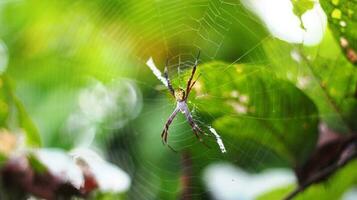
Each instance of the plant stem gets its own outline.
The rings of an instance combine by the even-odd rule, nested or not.
[[[297,188],[284,198],[284,200],[290,200],[300,193],[313,184],[321,181],[326,179],[335,172],[357,157],[357,145],[355,140],[354,142],[350,144],[345,148],[344,152],[348,154],[344,157],[340,157],[340,160],[334,164],[324,169],[318,173],[317,173],[311,177],[304,183],[298,186]]]

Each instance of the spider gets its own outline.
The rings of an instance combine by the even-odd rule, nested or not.
[[[200,51],[199,51],[194,64],[191,74],[190,79],[189,77],[185,91],[183,88],[179,88],[175,90],[173,89],[172,85],[168,76],[168,68],[167,70],[168,60],[166,63],[164,73],[164,77],[167,83],[167,86],[170,93],[175,99],[176,101],[176,107],[172,113],[169,117],[166,122],[163,130],[161,136],[163,143],[169,146],[167,142],[168,135],[168,131],[171,124],[175,118],[179,111],[184,114],[185,117],[192,128],[193,132],[199,141],[201,142],[203,141],[199,134],[201,134],[205,135],[204,131],[199,127],[193,119],[192,115],[189,109],[187,104],[187,100],[189,96],[191,90],[195,84],[199,76],[198,76],[196,80],[192,82],[193,78],[195,74],[198,63],[198,60],[200,55]]]

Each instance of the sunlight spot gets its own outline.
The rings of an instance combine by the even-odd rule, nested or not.
[[[233,90],[232,92],[231,90],[230,96],[234,98],[238,98],[239,96],[239,92],[235,90]]]
[[[346,48],[347,48],[349,44],[348,43],[347,39],[343,37],[340,38],[340,43],[341,47]]]
[[[335,8],[332,12],[331,15],[332,18],[337,19],[341,19],[341,17],[342,13],[340,9]]]
[[[290,55],[292,59],[298,63],[300,63],[302,59],[302,58],[299,51],[297,49],[293,49],[292,51],[291,49]]]
[[[239,101],[242,103],[248,103],[249,101],[249,96],[245,95],[242,95],[239,97]]]
[[[113,96],[103,84],[99,82],[97,82],[94,86],[87,89],[85,89],[80,93],[79,100],[79,105],[81,109],[81,111],[87,115],[87,117],[92,118],[93,121],[101,121],[105,116],[109,112],[116,107],[115,102],[115,98],[114,100]]]
[[[337,6],[339,4],[339,0],[332,0],[332,4]]]
[[[311,78],[307,76],[301,76],[297,77],[297,87],[301,89],[303,89],[307,88],[307,87],[311,80]]]
[[[302,43],[306,45],[314,45],[318,44],[321,40],[324,34],[326,28],[327,22],[326,16],[319,3],[317,1],[314,6],[311,10],[306,11],[301,17],[301,21],[293,12],[293,6],[290,0],[275,0],[273,4],[270,0],[242,0],[243,5],[260,17],[267,27],[273,36],[290,43]],[[306,29],[303,29],[301,25],[302,20],[303,26]]]
[[[345,21],[340,21],[340,23],[339,23],[341,27],[346,27],[346,25],[347,25]]]
[[[241,74],[243,71],[243,69],[239,64],[236,68],[236,72],[239,74]]]
[[[236,113],[241,114],[246,114],[248,109],[247,108],[247,107],[237,102],[233,101],[227,101],[227,104],[231,106],[232,106],[232,107],[235,111]]]
[[[79,92],[78,103],[78,108],[68,117],[65,128],[67,133],[69,133],[77,143],[77,145],[84,146],[89,146],[95,138],[95,134],[99,131],[99,128],[104,129],[118,129],[124,126],[129,121],[134,118],[140,113],[142,105],[142,100],[140,92],[132,81],[125,79],[118,79],[106,84],[96,80],[92,80],[87,87],[83,89]]]

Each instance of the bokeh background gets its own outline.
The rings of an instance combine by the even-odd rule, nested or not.
[[[0,5],[0,66],[2,93],[0,104],[2,129],[26,137],[25,148],[38,148],[43,150],[70,152],[81,148],[95,152],[103,159],[112,164],[130,177],[129,185],[123,189],[104,190],[91,199],[217,199],[222,200],[245,199],[281,199],[295,188],[297,179],[295,173],[299,167],[304,165],[317,147],[320,133],[332,132],[338,135],[348,135],[357,131],[356,68],[356,2],[341,0],[324,1],[294,0],[271,1],[267,0],[197,0],[191,1],[107,0],[77,1],[1,0]],[[185,87],[198,50],[202,50],[198,68],[199,79],[188,99],[195,121],[209,134],[203,138],[209,147],[203,145],[197,140],[183,115],[179,114],[170,128],[169,143],[178,153],[163,145],[160,136],[166,120],[175,107],[175,101],[145,63],[151,58],[162,72],[167,58],[169,62],[169,75],[175,87]],[[327,182],[315,184],[297,196],[297,199],[357,199],[357,163],[352,161],[332,175]],[[226,146],[227,153],[221,153],[215,139],[207,129],[211,126],[215,128]],[[109,173],[105,184],[120,184],[121,180],[112,181]],[[12,98],[6,96],[17,96],[15,106],[7,105]],[[14,119],[18,115],[22,116],[20,120]],[[24,117],[26,112],[26,122],[21,121]]]

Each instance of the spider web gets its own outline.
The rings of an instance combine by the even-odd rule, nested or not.
[[[246,20],[250,20],[259,24],[256,17],[247,12],[239,1],[197,1],[188,3],[181,1],[156,2],[150,7],[150,11],[139,11],[138,15],[148,19],[157,19],[158,25],[150,30],[146,30],[136,34],[148,36],[136,41],[141,50],[139,54],[144,56],[138,58],[143,64],[152,56],[159,68],[163,70],[165,59],[169,58],[169,69],[171,79],[179,79],[179,83],[173,86],[184,88],[187,80],[182,80],[180,75],[183,70],[190,70],[194,63],[197,50],[201,49],[202,55],[200,61],[204,63],[214,60],[223,60],[230,63],[226,69],[237,63],[263,64],[268,68],[273,64],[264,59],[264,51],[261,45],[265,40],[272,39],[269,34],[263,36],[255,31],[253,27],[246,26]],[[134,158],[141,164],[141,172],[135,176],[136,178],[133,191],[130,197],[134,199],[154,199],[161,193],[173,195],[177,193],[176,188],[163,190],[162,185],[169,184],[176,181],[178,168],[174,167],[182,161],[177,157],[167,160],[159,160],[160,166],[157,161],[150,161],[145,156]],[[164,94],[161,98],[152,98],[144,97],[144,102],[155,108],[144,110],[140,118],[146,120],[150,119],[154,115],[160,115],[160,124],[164,125],[167,118],[175,106],[175,102],[169,100]],[[199,142],[192,143],[193,134],[184,117],[177,117],[170,128],[169,143],[184,143],[185,146],[180,145],[179,150],[187,149],[195,145],[200,145]],[[258,166],[263,165],[262,161],[266,158],[280,160],[267,152],[259,148],[252,152],[244,149],[250,149],[257,144],[247,141],[242,141],[238,147],[229,141],[225,141],[222,134],[223,142],[238,152],[240,157]],[[238,28],[247,32],[251,38],[261,38],[257,41],[244,41],[247,37],[236,36],[236,44],[248,43],[244,50],[235,52],[231,57],[224,54],[235,49],[227,49],[228,43],[232,41],[229,35],[230,31]],[[193,162],[199,162],[204,159],[212,162],[224,159],[225,155],[207,156],[209,149],[204,149],[198,156],[191,158]],[[302,76],[308,74],[312,76],[312,81],[318,82],[320,81],[313,73],[311,69],[305,66],[296,73]],[[210,127],[205,121],[196,115],[196,105],[192,105],[194,118],[202,127]],[[143,140],[160,140],[159,136],[161,129],[161,128],[146,134],[151,135]],[[193,182],[202,181],[202,174],[189,174],[189,179]],[[144,46],[149,38],[156,38],[152,35],[161,35],[158,43],[150,42],[150,45]],[[192,197],[203,197],[204,193],[191,193]],[[268,141],[273,137],[266,134],[262,136],[264,140]],[[188,10],[200,10],[196,13],[189,13]],[[272,89],[267,93],[274,93],[280,91]],[[145,83],[138,83],[145,87],[149,86]],[[262,117],[261,120],[275,120]],[[155,84],[150,89],[157,89]],[[167,93],[165,87],[162,93]],[[235,163],[236,159],[228,161]],[[164,179],[162,174],[168,175]],[[220,149],[215,146],[216,152]],[[277,51],[273,47],[271,51]],[[312,57],[318,56],[318,52]],[[139,74],[136,79],[140,80]],[[281,59],[292,59],[290,57]],[[143,69],[139,68],[138,73]],[[283,53],[275,52],[279,55]]]
[[[179,84],[174,85],[175,88],[180,87],[185,88],[187,80],[182,80],[180,74],[184,70],[190,70],[194,63],[197,52],[201,48],[201,63],[217,60],[227,60],[231,63],[227,68],[238,62],[245,61],[261,64],[266,62],[261,59],[263,53],[261,47],[264,38],[256,43],[252,42],[243,52],[239,52],[228,58],[223,57],[227,50],[225,45],[231,41],[226,38],[232,28],[237,24],[252,37],[260,37],[252,27],[248,27],[242,19],[256,21],[255,17],[242,9],[242,5],[236,1],[201,1],[188,2],[176,1],[147,2],[146,10],[139,10],[135,19],[130,19],[131,23],[146,24],[142,19],[158,21],[157,25],[146,29],[135,34],[142,36],[133,44],[134,49],[140,49],[139,55],[144,55],[137,58],[144,65],[151,56],[162,72],[163,70],[165,59],[169,59],[170,79],[179,79]],[[160,193],[177,194],[175,187],[171,190],[162,191],[162,185],[174,183],[177,179],[177,174],[182,170],[174,166],[181,164],[180,155],[175,155],[169,160],[161,160],[162,164],[158,165],[157,159],[164,155],[153,155],[153,160],[147,159],[148,155],[130,147],[130,155],[138,155],[127,159],[139,163],[140,169],[135,174],[134,184],[130,195],[130,199],[156,199]],[[144,109],[139,118],[145,120],[153,119],[153,115],[160,116],[159,120],[154,120],[161,125],[155,131],[139,130],[137,134],[140,135],[138,139],[161,142],[159,135],[166,120],[175,107],[175,102],[164,96],[154,98],[144,97],[144,104],[150,105],[152,109]],[[185,119],[179,114],[171,126],[169,132],[169,144],[184,143],[185,146],[173,147],[182,152],[194,145],[202,145],[198,142],[192,143],[193,134]],[[236,146],[229,141],[225,141],[222,135],[223,142],[240,153],[240,156],[258,165],[267,154],[262,150],[258,150],[253,153],[244,151],[256,144],[249,142],[242,142],[240,147]],[[204,159],[213,161],[222,159],[226,156],[222,154],[216,157],[207,157],[209,149],[203,149],[201,154],[197,157],[191,158],[193,162]],[[141,79],[140,74],[143,69],[138,67],[136,81],[142,87],[150,87],[147,89],[157,91],[157,85],[161,85],[159,81],[150,86]],[[202,127],[210,127],[205,122],[196,115],[195,105],[191,105],[195,121]],[[189,174],[190,181],[202,181],[201,174]],[[172,154],[168,148],[163,147],[164,154]],[[192,193],[193,197],[205,196],[201,193]],[[199,13],[190,13],[185,10],[199,10]],[[219,152],[219,146],[211,147]],[[162,94],[168,93],[165,87]],[[158,34],[161,38],[155,42]],[[270,136],[264,136],[267,141]],[[237,41],[237,45],[244,42]],[[164,179],[162,174],[168,175]],[[129,170],[133,167],[124,167]],[[271,38],[268,34],[265,38]],[[234,159],[229,161],[235,163]],[[126,159],[123,163],[128,163]],[[151,145],[158,144],[155,142]],[[156,77],[151,75],[153,79]]]
[[[137,11],[136,16],[127,20],[144,28],[135,34],[139,40],[131,41],[132,49],[139,49],[135,59],[144,65],[136,69],[136,79],[139,86],[148,90],[157,91],[160,82],[149,84],[140,77],[148,59],[152,57],[160,70],[163,71],[165,59],[169,59],[170,80],[179,80],[174,88],[180,87],[185,88],[187,80],[182,80],[181,73],[185,70],[190,70],[194,63],[197,51],[201,49],[202,55],[200,61],[204,63],[214,60],[223,60],[230,63],[227,68],[241,62],[256,64],[264,64],[268,67],[272,64],[263,59],[264,53],[261,44],[272,36],[267,34],[264,38],[251,27],[246,25],[246,19],[258,23],[257,18],[248,13],[238,1],[208,1],[204,0],[189,2],[175,0],[177,1],[166,1],[148,2],[133,6]],[[130,199],[155,199],[163,193],[173,195],[177,194],[176,187],[166,187],[164,191],[161,186],[175,184],[181,169],[178,165],[182,162],[179,155],[174,155],[168,160],[160,160],[164,155],[171,154],[170,150],[163,146],[161,155],[154,155],[148,156],[148,152],[141,152],[131,147],[132,141],[122,144],[127,145],[131,156],[127,155],[120,163],[130,165],[123,168],[130,170],[135,179],[130,195]],[[161,87],[161,97],[150,97],[144,96],[144,105],[150,106],[150,110],[144,108],[139,118],[143,120],[152,120],[159,124],[154,130],[149,127],[138,128],[132,126],[131,129],[136,131],[138,142],[155,141],[147,145],[143,144],[143,149],[150,148],[150,145],[157,145],[161,140],[159,136],[167,118],[175,107],[175,102],[166,96],[167,89]],[[202,145],[198,142],[192,143],[193,134],[185,119],[179,114],[171,126],[169,132],[169,143],[174,144],[178,142],[186,145],[176,147],[180,152],[195,145]],[[225,136],[221,135],[223,142],[240,153],[239,156],[258,166],[268,156],[273,156],[263,150],[258,149],[253,152],[244,149],[250,149],[257,144],[243,140],[240,146],[236,146],[229,141],[225,141]],[[251,38],[261,38],[258,42],[250,41],[244,41],[247,37],[236,36],[236,44],[249,43],[243,52],[238,51],[227,57],[224,54],[235,49],[227,49],[228,43],[232,41],[228,34],[235,28],[242,29],[249,34]],[[212,162],[224,159],[225,155],[221,154],[213,157],[207,156],[210,149],[203,149],[200,155],[191,158],[193,163],[205,159]],[[196,105],[192,105],[194,118],[201,127],[210,127],[207,123],[196,114]],[[193,182],[202,181],[201,174],[189,174],[189,179]],[[155,26],[145,27],[145,23],[155,20],[158,22]],[[204,193],[191,193],[192,197],[203,197]],[[263,139],[269,141],[271,136],[265,134]],[[125,39],[127,35],[123,35],[123,43],[127,43]],[[218,145],[212,148],[219,152]],[[270,90],[270,94],[279,90]],[[156,79],[153,74],[150,79]],[[135,168],[135,163],[141,167]],[[260,118],[265,121],[271,119]],[[229,162],[236,163],[234,159]],[[113,157],[121,157],[119,154]],[[125,11],[123,9],[115,12]],[[188,12],[192,10],[197,13]]]

